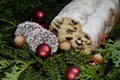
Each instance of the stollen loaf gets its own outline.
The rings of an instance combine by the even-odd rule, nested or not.
[[[59,44],[64,41],[68,41],[70,43],[71,47],[71,49],[75,49],[73,50],[84,52],[88,54],[92,52],[95,48],[99,47],[100,44],[103,37],[109,34],[114,27],[118,20],[119,20],[120,10],[120,1],[118,0],[74,0],[69,3],[60,11],[58,15],[56,15],[54,19],[52,21],[50,25],[49,30],[55,34],[57,36]]]

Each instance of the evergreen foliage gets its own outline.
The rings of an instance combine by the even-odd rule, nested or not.
[[[71,66],[75,66],[77,67],[82,71],[76,79],[77,80],[120,80],[120,53],[120,32],[119,34],[120,28],[120,21],[119,21],[114,29],[110,34],[110,35],[114,36],[115,40],[114,41],[110,40],[107,40],[106,43],[105,49],[101,48],[96,49],[92,54],[88,55],[86,55],[83,53],[72,51],[70,51],[65,53],[57,52],[48,58],[44,60],[41,59],[36,55],[28,48],[27,43],[24,47],[20,48],[17,48],[13,46],[12,41],[14,37],[14,32],[18,24],[23,22],[26,21],[30,21],[31,19],[31,13],[34,9],[38,8],[44,10],[46,16],[45,19],[47,25],[49,26],[49,25],[52,20],[67,3],[71,1],[72,0],[1,0],[0,3],[0,79],[3,80],[64,80],[65,78],[64,74],[65,74],[66,69],[70,67]],[[101,53],[105,61],[106,62],[102,65],[96,63],[96,65],[91,65],[87,63],[90,59],[92,55],[93,55],[97,53]],[[112,44],[109,42],[112,41]]]

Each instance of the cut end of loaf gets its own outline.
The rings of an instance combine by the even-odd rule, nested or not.
[[[67,17],[63,17],[62,19],[54,19],[51,24],[49,29],[52,33],[53,32],[57,37],[60,44],[61,42],[66,40],[69,41],[70,44],[73,50],[74,50],[87,53],[88,54],[92,52],[92,42],[91,37],[87,34],[83,32],[82,31],[82,27],[80,23],[72,19]]]

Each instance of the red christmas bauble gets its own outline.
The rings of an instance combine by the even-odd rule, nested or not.
[[[35,21],[39,21],[44,19],[45,15],[43,11],[44,10],[36,9],[32,12],[33,21],[34,20]]]
[[[38,56],[42,59],[45,59],[49,57],[51,53],[51,47],[47,44],[44,43],[37,46],[39,47],[36,48],[36,52]]]
[[[80,71],[77,67],[73,66],[69,68],[68,68],[66,72],[65,73],[65,80],[75,80],[75,78],[79,75]]]

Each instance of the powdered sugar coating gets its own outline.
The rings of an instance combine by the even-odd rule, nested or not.
[[[25,36],[26,38],[27,33],[35,28],[39,27],[39,24],[38,24],[34,22],[31,22],[27,21],[18,25],[16,30],[15,33],[16,36],[21,35]]]

